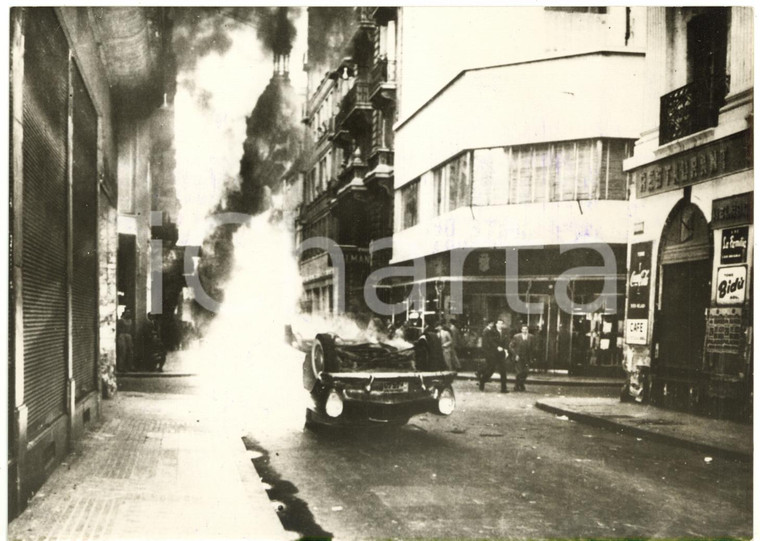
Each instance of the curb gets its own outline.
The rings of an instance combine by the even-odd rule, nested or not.
[[[708,454],[725,459],[752,463],[753,459],[752,454],[685,439],[619,423],[593,415],[576,412],[537,401],[533,406],[546,412],[558,415],[564,415],[573,420],[585,424],[615,431],[639,437],[645,437],[649,440],[685,448]]]
[[[119,372],[115,373],[117,378],[166,378],[189,377],[197,376],[199,374],[195,373],[169,372],[151,372],[145,371],[143,372],[126,372],[128,373]]]
[[[604,380],[599,381],[587,380],[554,380],[532,379],[529,376],[525,384],[538,385],[569,386],[604,387],[620,387],[626,382],[623,380],[618,381]],[[477,381],[476,375],[462,374],[458,374],[454,379],[461,380],[466,380]],[[515,378],[507,376],[507,383],[515,383]],[[499,382],[497,377],[492,377],[490,382]]]
[[[259,539],[269,541],[295,541],[298,537],[297,533],[286,530],[273,506],[266,489],[253,464],[250,454],[242,440],[230,442],[234,451],[238,472],[243,483],[250,509],[256,509],[259,513],[266,514],[267,518],[262,517],[267,523],[266,528],[267,532],[251,532],[253,536],[251,539]]]

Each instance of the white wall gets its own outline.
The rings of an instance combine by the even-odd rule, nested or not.
[[[539,58],[560,53],[573,53],[597,50],[621,50],[644,51],[646,24],[646,8],[638,7],[630,8],[630,36],[626,45],[626,8],[622,6],[610,6],[606,14],[547,11],[542,7],[403,7],[400,14],[401,44],[401,86],[399,90],[399,119],[406,118],[462,70]]]
[[[482,207],[463,207],[441,216],[422,221],[417,225],[394,234],[392,264],[457,248],[517,246],[566,245],[585,243],[625,244],[627,240],[628,201],[579,201],[566,202],[526,204]],[[421,185],[420,194],[424,191]]]
[[[398,125],[395,142],[396,187],[400,187],[465,148],[492,147],[597,137],[614,137],[636,139],[641,131],[640,117],[636,114],[641,102],[643,56],[638,54],[592,54],[467,72],[409,120]]]

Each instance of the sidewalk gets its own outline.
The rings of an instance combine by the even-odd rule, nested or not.
[[[173,351],[167,352],[165,364],[162,372],[138,370],[129,372],[117,372],[117,377],[133,377],[137,378],[146,377],[180,377],[193,376],[197,375],[202,367],[202,361],[200,355],[194,355],[196,350],[192,349],[187,350]]]
[[[625,381],[623,378],[575,376],[570,376],[565,372],[530,372],[526,384],[556,385],[569,386],[615,386],[622,387]],[[476,372],[459,372],[456,379],[471,380],[477,380]],[[508,374],[507,379],[508,383],[515,384],[515,378],[513,374]],[[496,382],[500,381],[498,374],[494,374],[489,381]]]
[[[103,413],[101,421],[90,430],[32,499],[24,512],[8,525],[8,539],[250,539],[277,540],[294,539],[297,535],[284,530],[240,438],[219,424],[213,408],[197,396],[119,392],[115,399],[102,401]]]
[[[623,403],[614,398],[588,397],[560,397],[541,399],[534,404],[539,409],[583,423],[614,430],[647,439],[694,450],[705,453],[706,457],[714,457],[751,462],[753,451],[753,426],[724,420],[718,420],[652,406],[634,403]]]

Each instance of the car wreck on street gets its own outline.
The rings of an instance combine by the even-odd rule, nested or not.
[[[312,399],[306,413],[306,426],[310,428],[319,425],[358,425],[379,424],[400,426],[407,423],[412,416],[428,412],[448,417],[457,406],[452,384],[457,372],[446,369],[440,354],[440,341],[436,344],[434,335],[424,334],[412,344],[396,342],[345,340],[334,334],[317,334],[305,356],[303,364],[303,384]]]

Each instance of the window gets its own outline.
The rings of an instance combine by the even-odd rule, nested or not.
[[[616,139],[591,139],[586,140],[474,150],[473,155],[473,192],[475,205],[491,205],[603,199],[625,200],[627,196],[622,161],[630,153],[631,141]]]
[[[410,228],[418,223],[418,204],[419,178],[401,188],[401,196],[403,216],[402,217],[402,229]]]
[[[448,164],[449,179],[449,210],[454,210],[460,207],[469,205],[470,199],[470,152],[466,152],[457,157]]]

